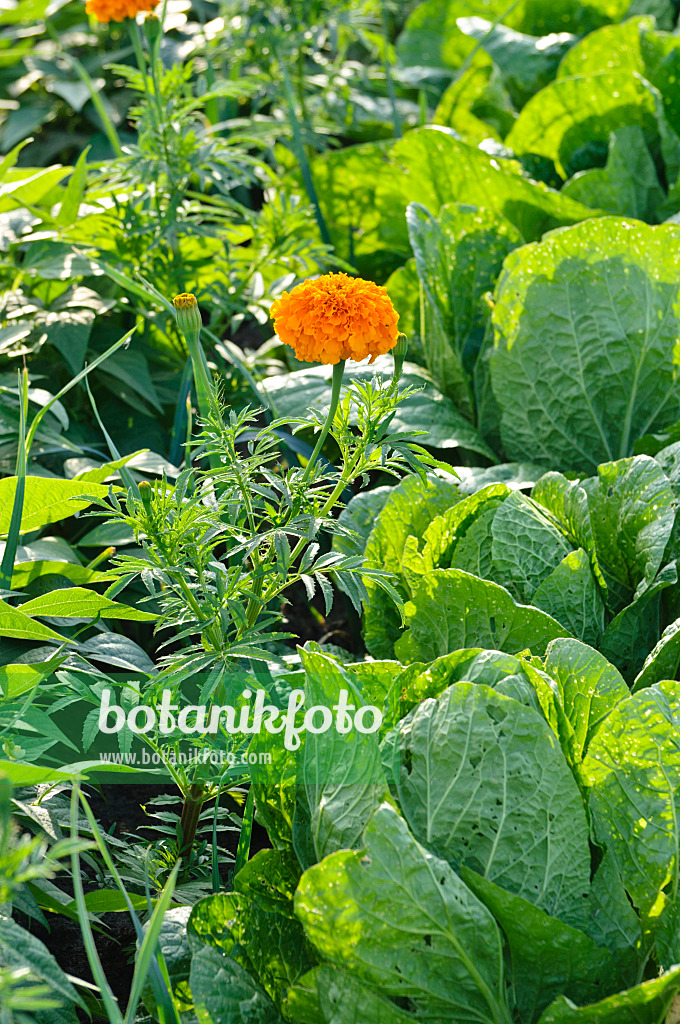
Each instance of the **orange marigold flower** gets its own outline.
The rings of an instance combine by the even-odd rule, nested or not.
[[[279,338],[294,349],[297,358],[304,361],[334,364],[349,358],[359,362],[369,356],[371,362],[394,347],[398,337],[397,323],[399,318],[385,289],[369,281],[352,278],[342,272],[327,274],[300,284],[289,293],[285,291],[271,306],[270,313]]]
[[[121,22],[126,18],[135,18],[139,12],[151,12],[161,0],[86,0],[86,12],[95,16],[99,22],[106,23],[112,21]]]

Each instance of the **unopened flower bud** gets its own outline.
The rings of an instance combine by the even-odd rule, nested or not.
[[[202,325],[202,321],[196,298],[192,293],[181,293],[173,298],[173,304],[175,308],[177,323],[180,330],[185,336],[195,334],[201,330]]]
[[[394,362],[394,376],[397,380],[401,377],[403,365],[408,349],[408,340],[406,334],[399,333],[396,344],[392,351]]]
[[[151,484],[147,481],[142,481],[139,485],[139,494],[146,511],[149,512],[151,505]]]

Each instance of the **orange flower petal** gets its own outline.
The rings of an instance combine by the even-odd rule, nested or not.
[[[377,355],[387,353],[397,343],[399,318],[385,289],[368,280],[351,278],[345,272],[327,274],[301,283],[290,292],[284,291],[279,299],[275,300],[270,309],[276,332],[281,340],[292,347],[299,360],[332,364],[348,358],[360,361],[370,355],[372,363]],[[104,3],[108,0],[88,0],[88,3]]]

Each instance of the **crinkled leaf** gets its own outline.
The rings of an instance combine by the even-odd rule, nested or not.
[[[485,312],[481,299],[494,285],[506,255],[523,242],[516,228],[498,214],[483,209],[453,203],[442,206],[435,218],[421,203],[409,203],[406,215],[410,239],[423,292],[423,344],[426,363],[440,389],[456,402],[457,408],[469,418],[473,416],[472,383],[470,373],[483,339],[485,326]]]
[[[394,487],[378,518],[366,544],[365,557],[367,566],[374,565],[392,573],[401,574],[404,553],[409,536],[420,542],[431,521],[459,500],[460,496],[455,485],[435,477],[428,477],[424,482],[413,476],[407,477]],[[391,658],[394,654],[393,646],[401,631],[401,618],[394,604],[373,581],[367,580],[368,601],[365,607],[364,640],[371,654],[377,658]],[[402,577],[400,588],[404,597],[408,592]]]
[[[603,655],[579,640],[557,639],[548,646],[545,664],[545,672],[558,683],[561,702],[568,719],[573,728],[576,744],[576,753],[581,757],[586,753],[593,737],[611,712],[620,702],[629,696],[629,689],[618,671]]]
[[[680,255],[680,228],[669,225],[653,227],[619,218],[604,218],[549,235],[543,242],[517,250],[507,257],[497,288],[494,312],[495,346],[490,358],[492,387],[501,411],[501,438],[508,458],[537,460],[562,471],[593,472],[599,464],[628,455],[639,436],[679,419],[680,400],[673,351],[679,331],[677,313],[679,289],[675,267]]]
[[[231,958],[210,947],[198,951],[192,958],[190,977],[190,987],[199,1024],[214,1024],[218,1021],[222,1024],[282,1024],[282,1020],[271,1000],[244,967]]]
[[[653,139],[656,133],[655,104],[647,85],[638,75],[619,70],[609,71],[604,68],[596,73],[559,79],[537,93],[526,104],[506,140],[506,144],[516,153],[543,156],[553,161],[558,171],[564,178],[598,163],[600,154],[606,154],[610,133],[624,126],[637,125],[644,130],[646,139]]]
[[[465,863],[485,877],[566,922],[581,927],[587,920],[586,898],[590,881],[590,858],[587,821],[581,795],[554,733],[538,712],[478,682],[452,684],[437,700],[427,699],[401,721],[396,742],[400,770],[397,782],[399,802],[414,836],[457,869]]]
[[[591,567],[590,559],[582,548],[569,553],[551,574],[538,587],[531,598],[532,604],[541,609],[563,625],[572,635],[586,643],[596,645],[604,633],[605,625],[605,603]]]
[[[599,1002],[579,1007],[565,996],[560,996],[545,1010],[538,1024],[664,1024],[667,1012],[676,994],[680,989],[680,967],[676,967],[670,972],[613,995]]]
[[[680,723],[680,683],[665,681],[633,694],[614,708],[594,737],[583,765],[583,777],[589,787],[589,802],[595,838],[612,855],[626,888],[637,907],[648,913],[666,885],[673,897],[677,895],[680,881],[680,824],[680,749],[676,740]]]
[[[571,548],[560,531],[556,528],[536,502],[518,492],[512,492],[497,510],[491,527],[492,541],[492,558],[496,572],[495,579],[516,590],[521,600],[530,601],[537,587],[548,578],[570,552]]]
[[[558,995],[564,993],[585,1002],[617,989],[618,985],[614,961],[608,950],[597,946],[584,932],[567,924],[483,877],[468,867],[461,867],[462,878],[494,915],[508,941],[513,987],[521,1022],[535,1021],[543,1009]]]
[[[580,171],[566,183],[562,193],[585,205],[611,213],[656,223],[658,209],[665,199],[665,193],[662,188],[642,130],[638,125],[622,126],[614,132],[610,142],[606,167]]]
[[[485,1022],[490,1019],[509,1024],[502,974],[501,937],[494,919],[445,861],[433,856],[412,837],[405,823],[391,806],[385,805],[375,813],[365,832],[363,850],[337,852],[304,873],[295,898],[296,911],[311,941],[328,961],[349,970],[384,996],[409,999],[416,1014],[438,1024],[457,1019]]]
[[[561,636],[569,636],[568,631],[548,615],[536,608],[516,603],[506,589],[457,569],[431,571],[425,574],[412,600],[405,607],[406,622],[410,635],[409,660],[429,661],[455,650],[470,646],[486,647],[515,654],[528,648],[534,653],[542,655],[550,641]]]

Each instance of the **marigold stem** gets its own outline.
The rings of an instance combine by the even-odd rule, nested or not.
[[[341,360],[333,366],[333,370],[331,401],[327,416],[326,421],[305,469],[301,482],[304,485],[309,479],[312,469],[321,450],[331,427],[338,407],[345,366],[345,360]]]

